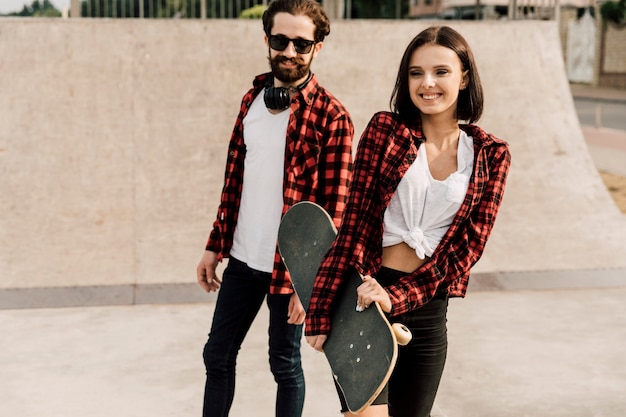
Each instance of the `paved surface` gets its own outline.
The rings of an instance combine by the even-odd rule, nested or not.
[[[609,289],[484,292],[471,292],[465,300],[451,300],[449,311],[449,356],[433,417],[539,417],[623,417],[626,406],[623,394],[626,389],[626,360],[623,353],[626,342],[626,288]],[[49,417],[175,417],[200,415],[203,381],[201,352],[213,305],[190,304],[0,311],[0,327],[3,333],[0,345],[0,416]],[[267,316],[264,312],[257,320],[240,354],[239,371],[233,417],[273,416],[273,384],[265,357]],[[337,416],[339,408],[324,358],[306,346],[303,350],[308,390],[304,415],[308,417]]]
[[[551,289],[540,286],[501,291],[470,290],[465,300],[451,300],[449,311],[449,357],[433,416],[494,417],[546,416],[557,417],[622,417],[626,408],[626,356],[626,285],[618,279],[600,288],[588,280],[574,288]],[[201,352],[212,315],[213,302],[202,304],[185,304],[6,310],[0,310],[0,416],[31,417],[44,415],[55,417],[175,417],[200,415],[204,375]],[[266,358],[266,337],[267,315],[263,309],[241,351],[236,396],[231,416],[272,416],[274,389]],[[304,346],[303,352],[308,391],[304,415],[308,417],[337,416],[339,407],[323,356]],[[584,128],[590,148],[610,148],[612,154],[626,151],[626,133]],[[596,162],[603,163],[598,152]]]

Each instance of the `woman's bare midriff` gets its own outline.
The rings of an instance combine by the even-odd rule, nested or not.
[[[422,259],[418,257],[414,249],[410,248],[407,244],[403,242],[392,246],[384,247],[382,255],[382,266],[408,273],[413,272],[423,264],[425,263],[428,258]]]

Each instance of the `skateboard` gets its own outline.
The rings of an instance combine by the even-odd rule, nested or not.
[[[331,320],[332,331],[322,348],[331,369],[334,380],[341,391],[350,411],[357,414],[370,405],[382,390],[390,377],[397,358],[398,343],[406,344],[411,339],[409,329],[396,323],[392,328],[377,302],[362,312],[357,311],[357,287],[363,282],[361,277],[355,269],[345,279],[334,302]],[[300,202],[291,207],[283,217],[278,231],[278,245],[281,256],[290,274],[294,288],[304,308],[308,309],[315,278],[322,260],[336,236],[336,229],[328,213],[319,205],[309,202]]]

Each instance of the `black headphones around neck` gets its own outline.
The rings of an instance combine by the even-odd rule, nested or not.
[[[288,88],[284,87],[274,87],[274,77],[269,77],[265,85],[264,101],[267,108],[274,110],[284,110],[289,107],[291,102],[289,94],[290,90],[299,91],[305,87],[312,77],[313,73],[310,71],[305,81],[296,87],[292,87]]]

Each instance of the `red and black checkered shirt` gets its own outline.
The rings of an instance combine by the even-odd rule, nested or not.
[[[350,115],[340,102],[319,84],[314,75],[303,89],[293,97],[290,107],[290,114],[286,135],[285,168],[283,190],[283,214],[295,203],[305,200],[316,202],[325,208],[338,227],[346,204],[352,165],[352,144],[354,129]],[[254,99],[263,89],[270,74],[264,74],[254,78],[253,87],[244,96],[229,144],[223,189],[217,215],[205,249],[217,252],[219,261],[229,256],[238,215],[241,196],[246,148],[243,135],[243,121]],[[288,294],[293,292],[291,282],[285,267],[276,248],[270,292],[274,294]]]
[[[387,112],[374,114],[359,143],[348,202],[338,237],[320,267],[306,318],[306,335],[326,334],[330,333],[330,315],[331,305],[344,276],[352,266],[362,274],[375,276],[381,266],[382,256],[383,214],[401,179],[415,159],[423,137],[419,121],[413,127],[403,123],[398,115]],[[465,296],[470,269],[480,258],[492,229],[501,202],[510,165],[510,155],[507,144],[474,125],[460,125],[462,129],[474,140],[474,167],[466,196],[449,229],[440,242],[430,259],[415,271],[401,278],[394,284],[385,288],[391,298],[392,306],[391,316],[402,314],[421,307],[436,294],[445,292],[450,296]]]

